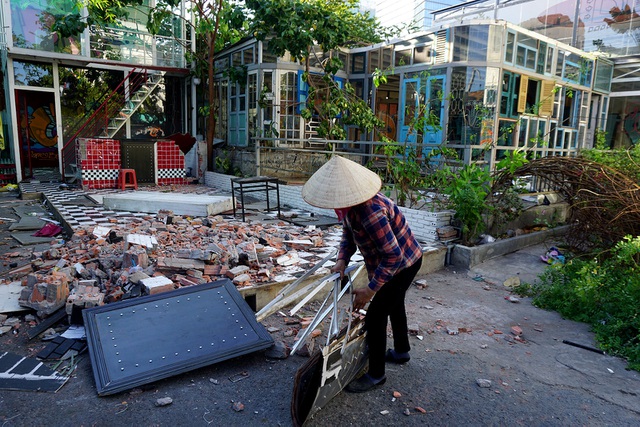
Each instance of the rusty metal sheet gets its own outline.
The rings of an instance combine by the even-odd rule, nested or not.
[[[271,336],[261,324],[256,321],[255,315],[230,280],[226,279],[210,283],[184,288],[156,295],[133,299],[84,310],[83,312],[92,367],[99,395],[108,395],[242,355],[268,348],[274,343]]]

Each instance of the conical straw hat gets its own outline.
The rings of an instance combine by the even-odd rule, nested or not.
[[[322,208],[337,209],[355,206],[370,199],[380,190],[382,183],[380,177],[370,170],[348,159],[335,155],[313,174],[302,188],[302,198],[311,205]]]

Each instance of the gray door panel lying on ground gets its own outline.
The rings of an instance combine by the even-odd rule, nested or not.
[[[230,280],[226,279],[206,284],[184,288],[152,296],[139,298],[88,309],[83,312],[92,367],[99,395],[108,395],[242,355],[270,347],[274,341],[262,325],[257,322],[254,314]]]

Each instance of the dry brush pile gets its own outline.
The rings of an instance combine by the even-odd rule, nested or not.
[[[492,194],[503,194],[505,189],[511,186],[516,178],[528,176],[535,177],[545,183],[548,187],[561,195],[570,205],[572,230],[567,234],[568,243],[578,248],[586,249],[590,247],[601,245],[609,246],[622,239],[625,235],[640,236],[640,186],[627,176],[607,166],[579,157],[545,157],[528,162],[514,171],[503,171],[494,177]]]

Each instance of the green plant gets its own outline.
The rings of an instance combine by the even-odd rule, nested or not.
[[[382,137],[385,144],[382,149],[386,158],[385,181],[393,183],[393,188],[396,192],[395,197],[399,205],[405,206],[408,200],[410,208],[417,200],[417,193],[413,192],[412,190],[422,186],[423,179],[422,170],[420,163],[417,158],[417,150],[413,147]],[[386,192],[390,195],[390,189]]]
[[[489,230],[494,224],[504,224],[514,220],[522,214],[524,207],[522,200],[519,196],[518,188],[515,186],[508,188],[499,194],[492,194],[489,198],[488,202],[491,207],[491,213]]]
[[[316,119],[318,123],[317,131],[318,137],[343,141],[346,137],[345,125],[355,125],[366,133],[383,124],[361,97],[356,96],[354,88],[348,83],[341,85],[335,75],[345,66],[339,55],[340,48],[357,46],[361,44],[369,45],[384,40],[390,33],[388,29],[381,27],[375,18],[366,13],[357,12],[358,0],[290,0],[268,1],[248,0],[243,3],[251,10],[254,17],[250,23],[249,32],[259,40],[268,40],[268,50],[276,56],[283,56],[286,52],[294,59],[304,64],[305,71],[301,79],[310,87],[304,105],[300,105],[302,117],[306,120]],[[322,69],[322,73],[310,75],[312,65]]]
[[[215,159],[215,165],[216,171],[229,175],[235,175],[233,166],[230,157],[217,156]]]
[[[535,286],[530,283],[522,282],[521,283],[511,288],[512,292],[521,297],[531,297],[535,296]]]
[[[615,149],[605,148],[606,142],[606,133],[600,130],[596,132],[596,148],[581,151],[581,156],[585,158],[612,168],[624,174],[635,181],[640,184],[640,144],[637,144],[627,149]]]
[[[247,83],[247,66],[243,65],[242,66],[230,67],[225,70],[223,74],[227,76],[232,83],[236,83],[244,87]]]
[[[532,289],[534,304],[542,308],[555,310],[566,318],[590,324],[596,335],[596,339],[602,349],[611,354],[625,357],[631,369],[640,370],[640,315],[638,311],[640,304],[640,237],[627,236],[610,251],[596,254],[589,254],[589,258],[575,258],[564,264],[555,264],[549,267],[541,277],[541,283]]]
[[[462,240],[464,244],[474,243],[477,238],[486,228],[485,218],[493,211],[492,207],[487,200],[490,190],[490,173],[485,169],[474,164],[470,164],[456,170],[446,166],[436,173],[441,174],[447,183],[444,192],[448,197],[448,207],[455,210],[454,218],[460,222],[462,227]]]

